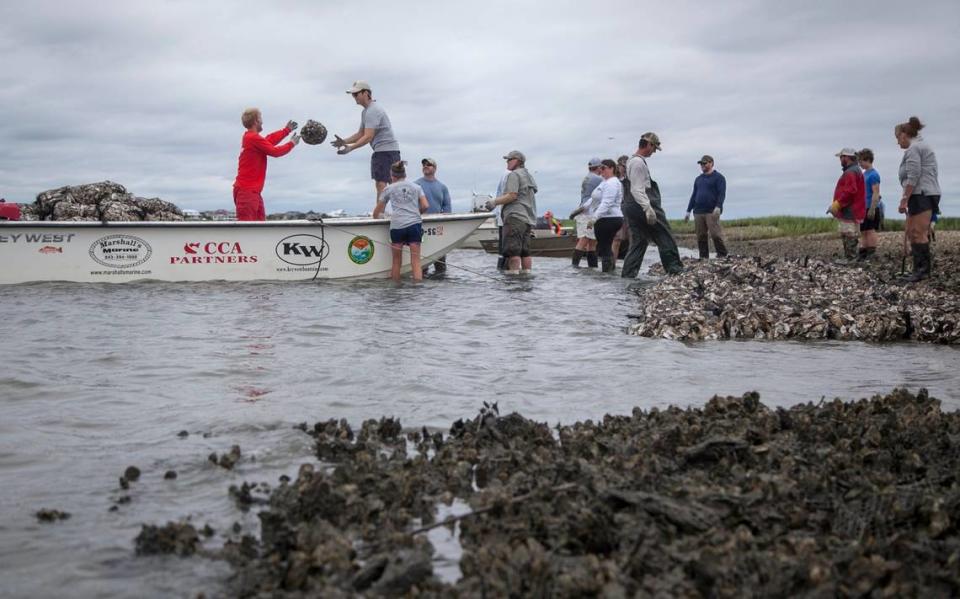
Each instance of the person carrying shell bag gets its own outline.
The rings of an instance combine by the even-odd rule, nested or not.
[[[851,262],[857,261],[858,252],[859,223],[863,221],[866,215],[865,200],[866,195],[864,177],[857,160],[857,152],[851,148],[844,148],[835,155],[840,158],[840,164],[843,172],[836,184],[832,202],[828,210],[839,222],[839,230],[843,246],[843,254],[846,261]]]

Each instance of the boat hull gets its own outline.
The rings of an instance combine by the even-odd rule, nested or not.
[[[534,236],[530,241],[530,255],[536,257],[571,257],[575,248],[577,240],[574,235],[556,235],[549,231],[535,230]],[[498,254],[498,239],[484,239],[479,242],[486,253]]]
[[[106,282],[115,283],[141,280],[184,281],[226,280],[231,281],[383,278],[389,275],[392,259],[389,243],[389,221],[381,219],[352,218],[315,221],[213,222],[0,222],[0,285],[44,281]],[[448,253],[469,236],[490,214],[424,215],[422,257],[424,263]],[[410,271],[407,247],[402,272]]]

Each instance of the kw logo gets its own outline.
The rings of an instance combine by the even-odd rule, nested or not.
[[[283,239],[276,245],[276,254],[279,259],[286,263],[298,266],[306,266],[318,264],[329,254],[329,248],[326,242],[319,237],[306,234],[297,234]]]
[[[288,256],[293,255],[302,256],[307,258],[314,257],[320,257],[322,253],[322,247],[315,245],[304,245],[299,242],[283,242],[283,254]]]

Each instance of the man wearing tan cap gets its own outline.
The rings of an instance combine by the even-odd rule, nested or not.
[[[536,209],[535,196],[537,185],[532,176],[525,167],[525,155],[518,151],[511,151],[504,157],[508,171],[502,190],[502,195],[488,201],[485,206],[487,210],[492,210],[497,206],[502,206],[502,217],[504,222],[503,235],[503,254],[508,258],[507,274],[530,273],[532,266],[532,258],[530,252],[530,240],[532,227],[536,222]]]
[[[624,201],[623,213],[630,229],[630,249],[624,261],[621,276],[625,278],[634,278],[639,272],[649,242],[653,241],[658,247],[661,262],[667,274],[679,274],[683,269],[677,246],[665,214],[661,205],[661,199],[658,185],[650,176],[647,160],[657,151],[661,149],[659,137],[654,132],[647,132],[642,135],[639,141],[637,151],[627,162],[627,177],[630,183],[630,191],[633,201]]]
[[[391,182],[390,169],[391,165],[401,160],[399,144],[395,137],[390,120],[383,108],[372,99],[372,91],[367,81],[357,80],[346,93],[351,94],[357,104],[363,107],[360,127],[357,133],[345,139],[340,138],[337,134],[331,145],[338,149],[337,154],[344,155],[369,143],[374,151],[371,157],[371,177],[375,182],[377,201],[385,188]]]
[[[865,180],[857,159],[857,152],[853,149],[848,147],[843,149],[835,155],[839,158],[843,172],[836,185],[832,202],[828,212],[834,216],[839,222],[839,230],[843,246],[844,259],[848,262],[856,261],[858,253],[858,245],[859,225],[864,219],[866,211],[865,207],[866,197]]]
[[[709,238],[712,238],[717,257],[723,257],[727,255],[720,218],[725,197],[726,183],[724,176],[714,169],[714,158],[705,154],[698,162],[703,173],[696,178],[684,220],[689,221],[692,212],[694,216],[695,228],[700,259],[705,260],[709,258]]]

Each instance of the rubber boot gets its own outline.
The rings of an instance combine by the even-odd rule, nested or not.
[[[572,256],[572,267],[579,267],[581,260],[585,254],[584,250],[574,249]]]
[[[858,245],[857,237],[848,236],[843,236],[844,257],[849,262],[853,262],[857,260]]]
[[[606,256],[602,258],[602,272],[606,273],[610,273],[614,272],[615,268],[615,262],[612,256]]]
[[[868,251],[868,248],[860,247],[862,248],[859,248],[857,257],[856,261],[859,262],[865,262]]]
[[[698,243],[699,259],[701,260],[705,260],[709,259],[709,242],[707,238],[698,238],[697,243]]]
[[[598,265],[598,256],[596,251],[589,251],[586,255],[587,259],[588,267],[592,268],[596,268]]]
[[[930,275],[931,257],[929,243],[925,244],[913,243],[912,248],[914,259],[914,268],[913,272],[907,279],[908,282],[916,282],[928,278]]]
[[[728,256],[728,252],[723,239],[719,237],[713,238],[714,245],[716,252],[717,258],[724,258]]]
[[[502,255],[498,257],[497,268],[499,270],[505,270],[506,268],[507,261],[506,257]]]

